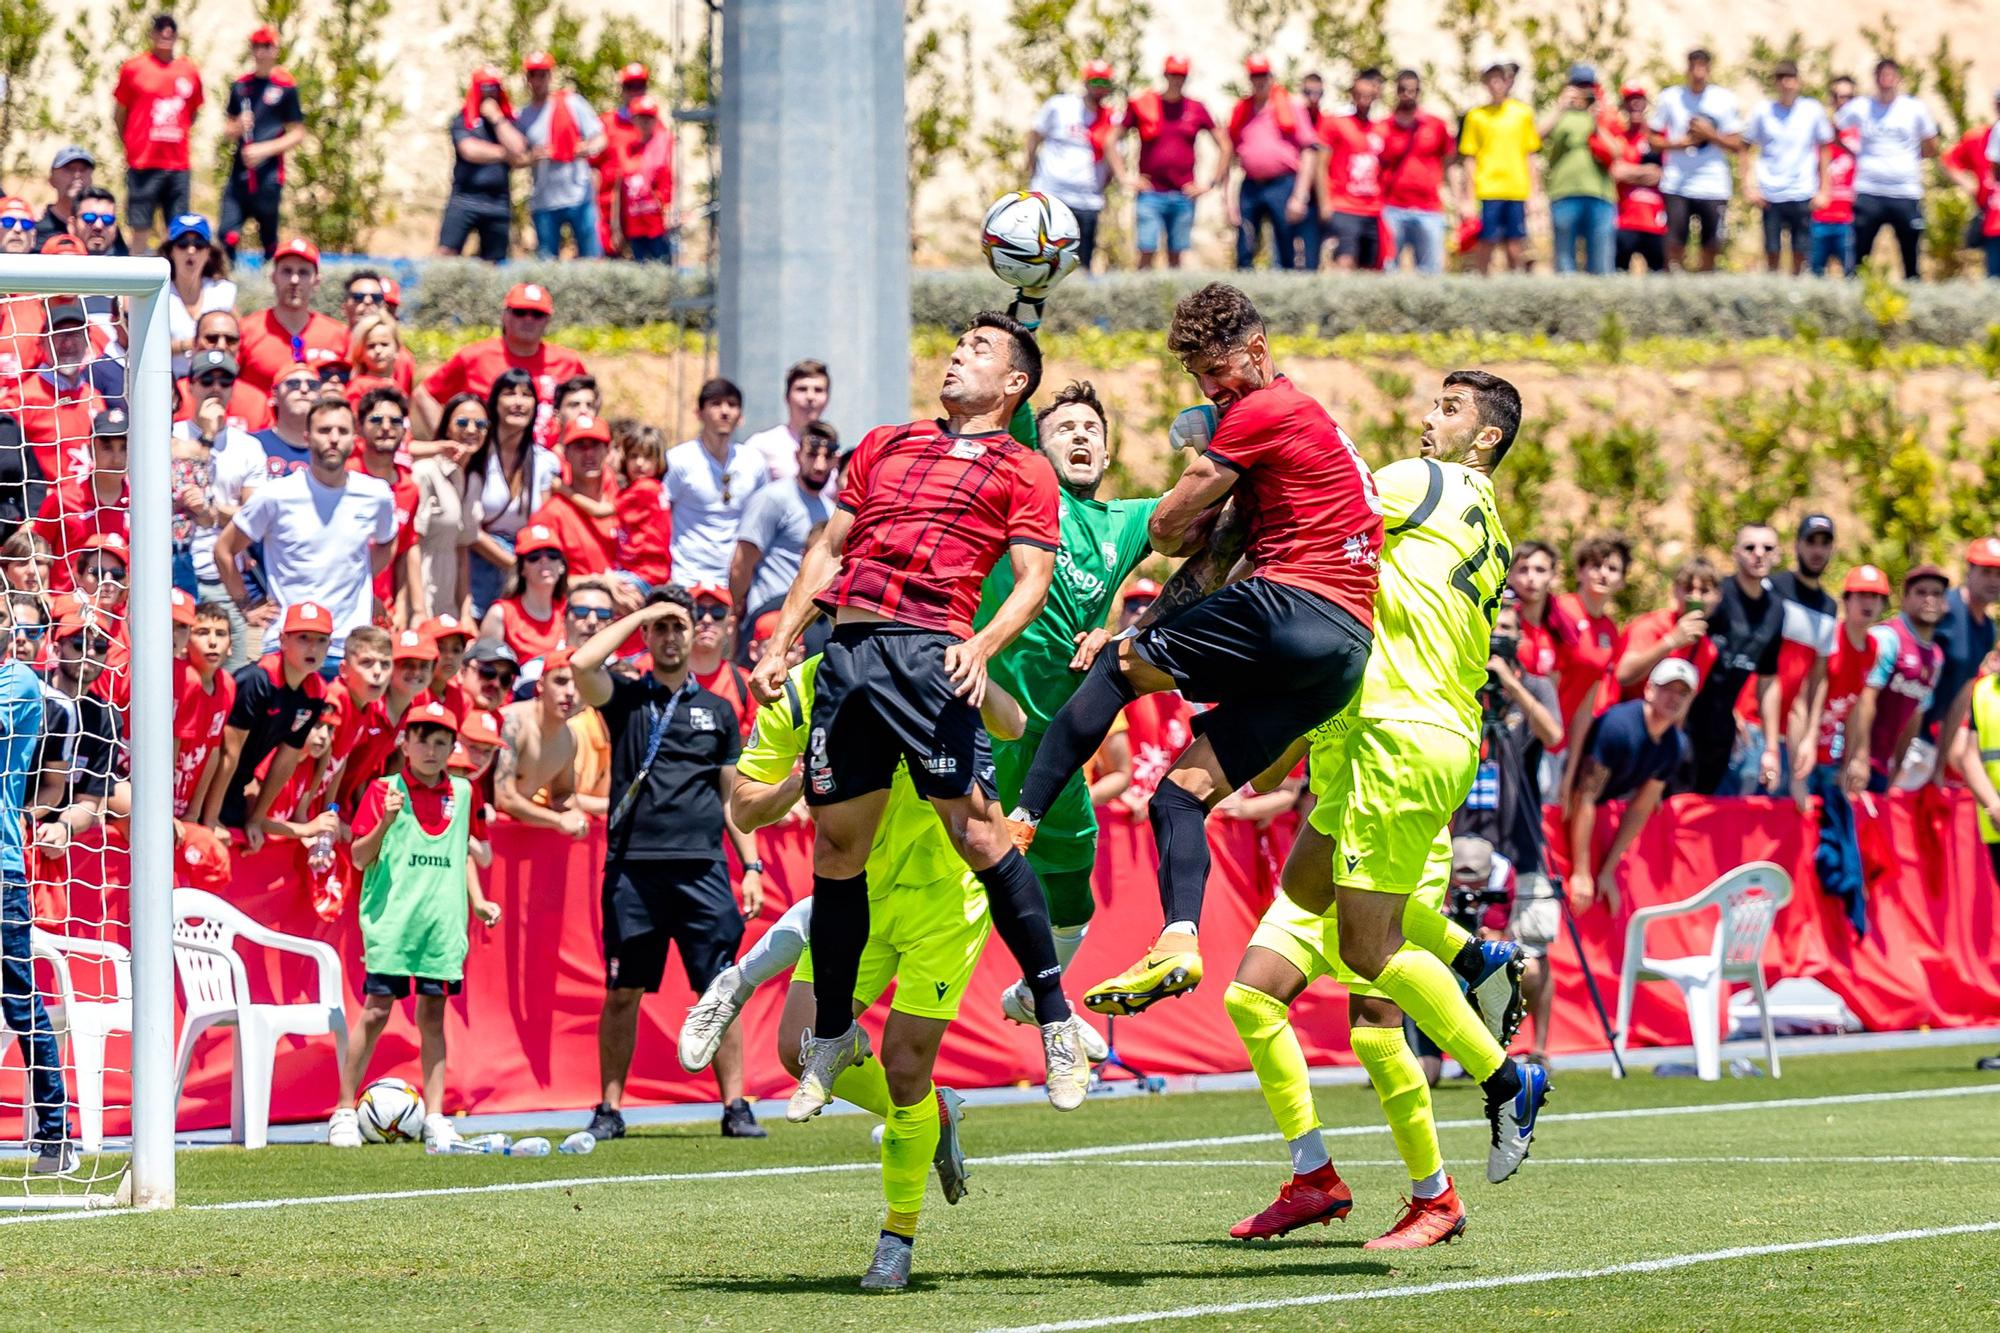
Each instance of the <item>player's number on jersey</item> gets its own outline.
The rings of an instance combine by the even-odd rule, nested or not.
[[[1510,564],[1511,554],[1495,540],[1489,527],[1487,512],[1476,503],[1467,509],[1461,517],[1464,523],[1479,530],[1480,539],[1478,547],[1454,568],[1451,577],[1451,584],[1480,607],[1490,624],[1496,618],[1501,596],[1498,584],[1490,595],[1483,595],[1473,578],[1489,561],[1496,560],[1502,570]]]

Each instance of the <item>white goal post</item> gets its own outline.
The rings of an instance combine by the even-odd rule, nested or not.
[[[129,906],[129,924],[131,1139],[129,1167],[80,1170],[65,1184],[61,1177],[38,1179],[27,1172],[0,1191],[0,1210],[128,1206],[165,1209],[175,1202],[174,1138],[177,1091],[174,1085],[173,878],[173,697],[171,432],[174,392],[169,325],[169,267],[166,259],[30,255],[0,255],[0,297],[114,297],[126,303],[129,521],[129,707],[126,716],[132,800],[129,823],[130,883],[124,889]],[[22,1084],[10,1052],[0,1103],[10,1104]],[[32,1097],[22,1093],[22,1139],[28,1139]],[[69,1107],[77,1105],[77,1084],[67,1083]]]

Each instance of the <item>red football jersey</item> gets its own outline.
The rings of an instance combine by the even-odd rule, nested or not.
[[[1383,535],[1382,507],[1370,472],[1350,440],[1320,404],[1280,375],[1265,387],[1240,398],[1223,411],[1207,456],[1241,474],[1233,493],[1246,508],[1250,527],[1246,553],[1259,576],[1327,598],[1372,629]]]
[[[494,337],[463,346],[424,380],[422,386],[439,405],[461,391],[484,397],[500,374],[511,367],[527,371],[533,379],[536,393],[542,409],[537,422],[537,429],[554,409],[554,389],[566,379],[587,373],[582,358],[572,350],[545,341],[532,356],[523,359],[509,352],[501,338]]]
[[[844,545],[842,570],[820,599],[826,607],[850,606],[872,610],[904,624],[970,637],[984,579],[1012,543],[1020,543],[1055,552],[1059,544],[1059,491],[1054,471],[1045,458],[1002,432],[960,436],[949,433],[939,420],[869,431],[848,460],[838,504],[855,516]]]
[[[311,312],[295,346],[293,335],[280,324],[274,308],[241,319],[240,370],[239,384],[268,397],[273,385],[294,365],[303,362],[316,376],[328,365],[347,361],[348,333],[345,325],[323,314]]]
[[[1323,117],[1318,132],[1328,151],[1327,170],[1331,209],[1336,212],[1364,216],[1379,216],[1384,208],[1382,165],[1385,144],[1381,124],[1350,115]]]
[[[173,796],[175,818],[185,818],[190,796],[213,750],[219,745],[236,693],[236,682],[229,673],[217,670],[212,689],[203,689],[198,672],[190,663],[178,661],[175,716],[176,763]]]
[[[656,587],[671,580],[671,509],[663,505],[663,488],[658,478],[640,477],[618,492],[615,504],[615,567],[637,575]]]
[[[150,52],[130,59],[120,67],[113,98],[127,110],[123,139],[129,169],[190,170],[189,133],[204,96],[200,71],[193,61],[182,56],[163,63]]]

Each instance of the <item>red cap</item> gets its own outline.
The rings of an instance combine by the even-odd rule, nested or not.
[[[463,749],[463,732],[461,732],[461,743],[455,746],[447,762],[447,771],[469,774],[479,767]]]
[[[324,606],[314,602],[307,601],[294,604],[286,608],[281,625],[281,634],[289,634],[297,632],[332,633],[333,623],[330,613]]]
[[[87,602],[73,595],[64,595],[54,600],[50,607],[49,621],[53,625],[52,636],[57,641],[79,635],[96,626],[100,618],[94,608]]]
[[[494,714],[488,710],[476,709],[468,712],[462,722],[459,732],[462,743],[498,746],[501,742],[501,737]]]
[[[1903,581],[1903,587],[1906,592],[1914,582],[1930,579],[1934,579],[1949,588],[1950,578],[1942,568],[1934,564],[1925,563],[1914,566],[1906,572]]]
[[[773,610],[764,613],[758,617],[754,623],[752,635],[753,642],[760,642],[770,639],[774,634],[781,615],[781,611]]]
[[[279,35],[273,26],[263,25],[252,30],[248,37],[248,44],[253,46],[264,45],[276,47],[280,44]]]
[[[456,636],[469,640],[472,636],[472,631],[454,615],[442,614],[425,621],[419,630],[434,643],[443,638]]]
[[[1163,68],[1163,73],[1167,75],[1187,75],[1190,70],[1190,60],[1185,54],[1174,53],[1167,56],[1164,61]]]
[[[182,589],[175,586],[171,591],[171,618],[173,624],[192,626],[195,622],[196,599]]]
[[[522,60],[522,71],[527,72],[549,72],[555,70],[555,60],[551,53],[544,51],[537,51],[529,54]]]
[[[1087,82],[1094,81],[1112,81],[1114,77],[1112,66],[1108,61],[1094,59],[1085,62],[1082,68],[1082,79]]]
[[[1124,595],[1126,600],[1138,598],[1157,598],[1161,591],[1161,585],[1150,578],[1140,578],[1134,582]]]
[[[129,546],[125,537],[114,533],[99,533],[89,538],[84,544],[79,555],[93,551],[102,551],[112,554],[129,567],[130,563],[130,555]]]
[[[1629,83],[1622,86],[1620,92],[1621,100],[1629,100],[1635,98],[1647,99],[1650,95],[1643,85],[1635,83]]]
[[[517,558],[524,558],[533,553],[545,550],[563,550],[554,530],[546,524],[536,523],[523,527],[517,537],[514,550]]]
[[[380,280],[383,294],[384,305],[390,310],[394,311],[400,308],[400,283],[393,278],[385,277]]]
[[[301,237],[294,237],[279,247],[272,256],[272,262],[288,257],[303,259],[311,264],[317,269],[320,265],[321,259],[319,249],[310,241]]]
[[[547,315],[553,315],[552,297],[546,287],[535,283],[518,283],[509,290],[503,303],[504,309],[533,311]]]
[[[1251,76],[1262,76],[1271,74],[1272,68],[1269,57],[1262,53],[1254,53],[1246,58],[1244,66],[1246,73]]]
[[[572,652],[567,648],[559,648],[543,655],[541,677],[546,678],[554,672],[570,669],[572,664]]]
[[[1876,566],[1865,564],[1851,569],[1845,576],[1842,586],[1843,595],[1858,593],[1871,593],[1889,597],[1891,593],[1891,586],[1885,572]]]
[[[1989,536],[1976,539],[1968,545],[1965,558],[1968,565],[1987,568],[2000,567],[2000,538]]]
[[[434,639],[418,630],[403,630],[396,635],[392,647],[392,660],[418,660],[435,663],[440,657]]]
[[[405,728],[420,725],[443,726],[455,734],[460,732],[460,723],[453,711],[440,701],[433,699],[408,709],[402,720]]]
[[[88,252],[80,240],[66,233],[59,233],[50,237],[41,247],[40,253],[44,255],[62,255],[87,256]]]
[[[634,119],[644,116],[659,119],[661,114],[657,100],[648,94],[633,100],[626,108],[628,116]]]
[[[650,82],[650,71],[644,63],[638,62],[632,62],[623,67],[619,72],[619,80],[621,84],[640,83]]]
[[[692,599],[697,602],[706,599],[715,601],[725,606],[733,608],[734,603],[730,593],[726,587],[712,584],[696,584],[689,588]]]
[[[16,196],[6,196],[0,199],[0,215],[26,217],[30,219],[34,219],[34,213],[32,207],[26,200]]]
[[[595,441],[608,444],[612,438],[608,425],[601,417],[585,414],[574,419],[565,430],[561,442],[566,445],[583,440]]]

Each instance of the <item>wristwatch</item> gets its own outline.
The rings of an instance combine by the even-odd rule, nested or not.
[[[765,867],[761,859],[754,859],[744,863],[742,868],[745,873],[764,873]]]

